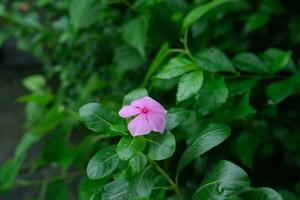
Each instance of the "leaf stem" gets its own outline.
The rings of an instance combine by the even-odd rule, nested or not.
[[[151,164],[156,167],[157,171],[161,174],[172,187],[171,188],[174,192],[178,198],[180,200],[184,199],[183,198],[183,196],[180,191],[177,185],[164,170],[154,161],[150,159],[148,159]]]

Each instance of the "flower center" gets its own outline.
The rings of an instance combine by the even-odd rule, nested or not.
[[[146,108],[144,108],[140,111],[145,114],[148,113],[148,109]]]

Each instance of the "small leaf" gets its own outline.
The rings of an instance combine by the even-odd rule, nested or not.
[[[199,114],[204,116],[217,109],[222,104],[226,102],[228,95],[228,90],[225,83],[224,78],[217,78],[219,79],[210,80],[206,80],[203,85],[199,93],[196,97],[197,102],[196,105],[196,109]]]
[[[99,190],[99,188],[104,186],[104,184],[106,184],[108,180],[106,178],[98,180],[92,180],[86,177],[80,181],[79,190],[79,199],[82,200],[91,200],[91,198],[90,198],[93,194]]]
[[[116,180],[107,184],[103,187],[103,191],[101,195],[101,200],[127,200],[128,198],[128,182],[129,181],[120,179],[121,180]]]
[[[96,103],[90,103],[81,107],[79,111],[80,118],[87,128],[95,132],[107,135],[121,135],[121,130],[117,130],[120,128],[124,125],[117,115],[100,104]]]
[[[209,199],[218,200],[224,200],[239,194],[241,193],[249,186],[250,182],[246,173],[246,172],[236,165],[228,161],[220,161],[217,165],[214,170],[202,183],[199,188],[193,196],[193,200],[205,200]]]
[[[98,12],[98,8],[94,6],[92,6],[92,4],[94,0],[87,0],[83,1],[79,0],[72,0],[71,3],[69,11],[70,13],[71,22],[75,29],[77,30],[81,28],[85,28],[93,24],[97,18],[96,16]]]
[[[198,157],[214,147],[218,145],[224,141],[230,134],[230,129],[228,126],[221,124],[210,124],[207,128],[202,131],[201,134],[194,137],[183,154],[179,162],[177,170],[177,174],[190,162],[194,159]]]
[[[148,83],[149,79],[152,75],[157,69],[164,60],[168,54],[169,50],[169,46],[168,43],[166,43],[162,45],[159,51],[152,62],[148,70],[143,83],[144,88]]]
[[[250,168],[252,168],[253,162],[253,157],[256,149],[261,141],[261,139],[260,135],[258,135],[247,133],[244,133],[240,134],[236,141],[235,149],[234,152],[238,157],[241,162],[245,165]]]
[[[261,56],[262,60],[266,63],[270,70],[274,73],[284,68],[286,68],[290,65],[288,65],[291,59],[291,52],[285,52],[279,49],[271,48],[261,54]],[[291,70],[296,70],[294,69],[288,69]]]
[[[148,142],[149,146],[148,157],[153,160],[163,160],[168,158],[172,156],[175,151],[176,145],[175,139],[171,132],[168,131],[168,132],[163,133],[162,135],[158,134],[151,134],[146,137],[146,139],[149,143]]]
[[[132,175],[134,175],[138,173],[143,170],[146,166],[147,165],[147,161],[148,161],[145,155],[141,152],[139,152],[139,153],[130,159],[128,166],[129,173]]]
[[[184,19],[183,24],[183,29],[186,29],[205,14],[211,10],[222,4],[226,2],[228,2],[231,0],[214,0],[204,5],[201,5],[194,9],[189,12]]]
[[[136,69],[144,63],[144,59],[141,56],[137,50],[132,47],[128,45],[124,45],[117,48],[116,49],[114,53],[114,62],[115,62],[117,66],[117,70],[121,72],[126,72],[131,70]]]
[[[246,52],[236,55],[233,59],[233,62],[238,69],[242,71],[253,73],[268,73],[269,71],[269,70],[265,64],[254,54]]]
[[[138,50],[138,51],[142,57],[145,57],[145,49],[147,37],[148,25],[149,16],[147,15],[142,15],[144,16],[140,16],[126,23],[123,28],[123,34],[122,39],[128,44]]]
[[[45,80],[44,76],[40,75],[32,75],[28,77],[26,77],[26,78],[22,80],[22,84],[23,84],[25,88],[33,92],[38,92],[40,91],[45,87],[46,83],[46,78]]]
[[[277,104],[284,100],[286,98],[293,94],[295,90],[295,86],[292,82],[286,81],[277,81],[279,82],[275,82],[269,85],[266,90],[266,96],[268,97],[270,105],[271,104]]]
[[[216,48],[210,48],[205,51],[197,55],[195,62],[196,62],[197,66],[198,66],[202,69],[212,72],[235,72],[235,70],[231,62],[223,52]]]
[[[137,89],[136,89],[130,92],[125,96],[123,101],[123,105],[129,105],[132,101],[143,97],[148,96],[148,93],[146,89],[144,88],[139,88]]]
[[[197,68],[193,62],[189,60],[182,57],[175,57],[177,58],[172,58],[167,64],[161,71],[161,72],[156,75],[157,78],[162,79],[168,79],[176,77],[184,74],[190,71],[197,69]]]
[[[168,111],[166,119],[166,128],[167,130],[171,130],[173,129],[182,123],[190,117],[190,112],[183,108],[172,108]]]
[[[130,181],[129,186],[129,192],[128,199],[142,200],[143,199],[149,199],[149,197],[153,188],[156,178],[156,171],[154,167],[153,166],[149,166],[146,168],[134,177],[133,180]]]
[[[270,18],[270,17],[267,13],[261,12],[257,12],[259,13],[253,13],[255,14],[251,15],[247,22],[245,26],[245,32],[250,32],[255,30],[265,25],[269,22]]]
[[[259,8],[261,11],[272,14],[282,14],[287,12],[284,4],[279,0],[262,0],[261,2],[260,0]]]
[[[87,168],[87,174],[90,179],[96,180],[104,177],[107,176],[113,172],[117,166],[119,162],[119,160],[118,156],[115,151],[115,146],[110,146],[101,150],[93,156],[91,160],[89,162]]]
[[[196,71],[192,72],[191,72],[182,76],[179,81],[178,90],[176,96],[176,100],[179,102],[187,99],[195,95],[200,89],[202,85],[203,81],[203,72],[199,70]]]
[[[246,92],[248,93],[244,94],[241,100],[234,108],[231,112],[231,120],[234,120],[243,118],[247,116],[248,115],[257,113],[256,112],[256,110],[251,106],[249,100],[250,102],[250,92]]]
[[[270,188],[264,187],[260,188],[252,188],[246,191],[242,196],[244,200],[283,200],[281,196],[274,190]]]
[[[146,140],[142,137],[138,137],[124,136],[119,142],[116,150],[118,155],[120,159],[124,160],[128,160],[129,159],[133,156],[140,152],[145,148],[146,144]]]

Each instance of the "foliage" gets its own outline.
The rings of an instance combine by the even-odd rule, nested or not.
[[[17,0],[0,2],[0,43],[12,36],[16,38],[18,48],[35,56],[44,66],[44,73],[26,77],[22,83],[28,91],[27,95],[21,97],[17,100],[25,104],[26,120],[26,132],[16,148],[15,155],[0,166],[0,192],[4,195],[18,187],[40,185],[42,199],[70,199],[71,184],[80,182],[76,199],[86,200],[111,199],[189,199],[200,200],[257,199],[276,200],[297,198],[300,194],[299,184],[300,150],[299,102],[300,82],[299,50],[300,20],[295,11],[299,3],[276,0],[196,0],[192,1],[174,0],[65,0],[59,1],[41,0],[25,2]],[[167,108],[167,130],[163,135],[155,133],[134,138],[130,136],[126,127],[126,121],[117,115],[119,109],[133,100],[148,95],[154,98]],[[43,146],[37,156],[32,157],[28,150],[37,143]],[[30,164],[28,170],[21,170],[25,162]],[[44,169],[49,172],[37,179]]]

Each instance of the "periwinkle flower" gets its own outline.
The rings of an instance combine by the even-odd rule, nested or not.
[[[142,98],[132,101],[130,105],[127,105],[121,108],[120,112],[119,110],[119,115],[123,118],[128,118],[134,116],[136,116],[133,120],[129,122],[128,127],[128,129],[132,136],[146,135],[150,133],[151,131],[158,132],[162,134],[164,132],[166,125],[166,116],[167,112],[163,106],[155,100],[150,97],[147,96]]]

